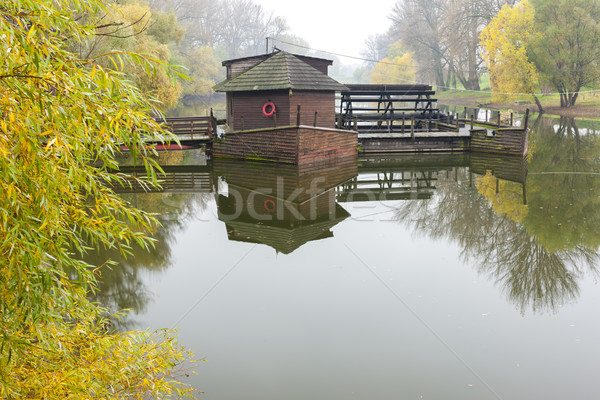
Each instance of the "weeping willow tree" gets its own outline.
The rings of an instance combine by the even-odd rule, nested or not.
[[[102,268],[85,263],[77,256],[98,245],[113,247],[126,254],[131,244],[147,247],[152,244],[147,235],[157,223],[152,216],[131,207],[108,188],[116,182],[125,182],[124,175],[112,171],[119,168],[115,159],[122,145],[128,146],[134,159],[146,168],[148,185],[155,182],[158,168],[147,155],[141,135],[163,135],[161,128],[147,117],[157,106],[123,77],[124,65],[131,63],[141,66],[151,75],[157,67],[172,72],[167,65],[137,54],[110,52],[85,59],[68,50],[73,41],[84,43],[96,33],[94,22],[107,12],[100,0],[3,0],[0,6],[0,196],[0,398],[142,398],[191,397],[192,391],[178,380],[177,374],[182,372],[191,355],[178,345],[171,331],[112,333],[104,309],[88,300],[88,293],[95,288],[96,274]],[[108,70],[102,66],[108,58],[115,68]]]

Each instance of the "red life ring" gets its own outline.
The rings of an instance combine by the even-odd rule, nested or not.
[[[265,210],[269,212],[273,212],[275,209],[275,202],[271,199],[266,199],[264,202],[264,206]]]
[[[276,110],[275,104],[272,102],[269,102],[265,103],[262,109],[262,112],[265,117],[269,117],[273,116]],[[266,110],[270,108],[270,112]]]

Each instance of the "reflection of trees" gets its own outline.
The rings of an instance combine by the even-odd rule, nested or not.
[[[595,270],[600,257],[593,249],[580,245],[557,251],[546,248],[538,238],[530,235],[525,224],[518,223],[515,217],[524,215],[521,210],[509,210],[505,204],[502,210],[494,206],[493,201],[480,194],[476,187],[485,177],[471,177],[467,169],[461,168],[450,178],[438,175],[438,188],[432,200],[403,202],[395,215],[398,220],[413,228],[417,232],[433,239],[443,239],[458,242],[462,249],[461,257],[466,261],[476,263],[480,271],[493,278],[505,291],[509,299],[523,311],[530,308],[534,311],[553,310],[558,306],[577,298],[579,291],[577,281],[586,269]],[[514,207],[523,207],[517,202],[513,201]]]
[[[552,119],[542,118],[536,121],[531,136],[534,143],[535,152],[528,165],[529,175],[527,186],[528,199],[530,206],[529,212],[524,221],[527,231],[538,238],[550,250],[565,250],[582,246],[595,251],[600,245],[600,197],[600,142],[600,135],[589,128],[584,136],[579,132],[577,123],[571,118]]]
[[[184,193],[138,193],[136,194],[124,194],[123,197],[144,211],[157,214],[161,224],[151,236],[154,240],[154,245],[146,249],[135,244],[131,245],[130,253],[126,258],[116,249],[110,249],[100,248],[92,250],[84,257],[86,262],[94,266],[100,266],[100,277],[97,287],[97,291],[91,294],[92,299],[98,302],[113,312],[129,308],[133,313],[140,313],[145,311],[147,304],[152,300],[152,295],[145,286],[143,282],[143,274],[150,272],[160,272],[170,267],[172,263],[171,246],[175,243],[175,233],[184,228],[197,212],[205,208],[211,195],[207,193],[194,194]],[[129,318],[114,322],[119,329],[129,329],[134,322]]]

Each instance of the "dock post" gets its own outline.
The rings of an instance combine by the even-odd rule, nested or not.
[[[464,107],[464,117],[463,117],[466,121],[467,117],[467,107]]]
[[[405,112],[402,112],[402,126],[401,131],[403,135],[405,132]]]
[[[459,132],[460,130],[460,119],[458,114],[456,114],[456,132]]]
[[[411,120],[411,137],[414,141],[414,117],[412,117]]]
[[[273,114],[274,127],[277,127],[277,115],[276,117],[277,113],[275,111]]]
[[[501,122],[501,113],[499,110],[498,113],[497,124],[498,128],[500,128]]]
[[[317,121],[318,111],[315,111],[314,118],[314,122],[313,126],[316,127],[317,125]]]
[[[510,127],[514,126],[513,125],[513,112],[511,112],[510,115]]]
[[[530,111],[528,107],[526,110],[524,125],[524,126],[525,131],[528,127],[529,113]]]
[[[470,127],[471,131],[474,127],[474,114],[471,114],[471,118]]]
[[[301,116],[301,106],[299,103],[297,106],[297,114],[296,125],[299,126],[300,126]]]

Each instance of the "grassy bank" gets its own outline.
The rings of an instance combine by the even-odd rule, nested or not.
[[[458,91],[439,91],[435,94],[439,104],[443,104],[458,105],[475,108],[480,107],[502,110],[510,110],[523,112],[528,108],[533,112],[537,112],[538,108],[531,96],[525,96],[517,97],[508,102],[494,102],[491,92],[471,92]],[[539,96],[545,114],[563,116],[589,118],[600,118],[600,93],[582,93],[579,97],[575,106],[568,108],[560,108],[560,99],[558,95]]]

